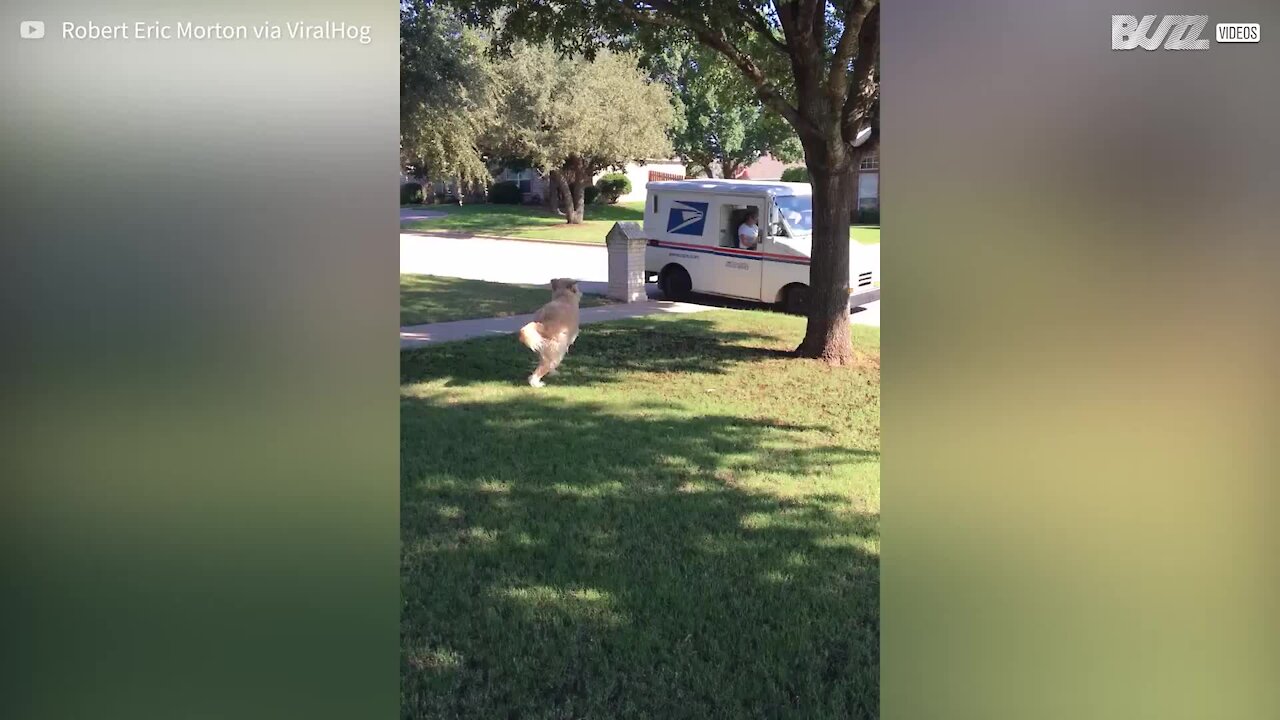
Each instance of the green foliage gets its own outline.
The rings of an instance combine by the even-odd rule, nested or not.
[[[526,158],[533,166],[546,169],[563,167],[571,158],[581,160],[589,176],[606,167],[646,158],[670,156],[671,147],[665,133],[674,120],[669,93],[659,84],[653,83],[639,70],[634,56],[603,52],[593,60],[559,57],[550,47],[520,44],[513,48],[511,56],[498,63],[498,71],[504,80],[504,91],[499,103],[498,118],[487,138],[488,147],[501,156]]]
[[[785,182],[801,182],[806,183],[810,182],[810,175],[807,167],[801,166],[785,169],[781,175],[781,180]]]
[[[522,195],[516,182],[508,181],[503,181],[494,184],[490,189],[488,198],[489,202],[497,204],[520,204],[522,200]]]
[[[594,204],[600,195],[600,191],[598,187],[594,185],[589,185],[584,188],[584,204]]]
[[[679,120],[671,132],[675,151],[689,166],[693,173],[711,175],[717,164],[723,177],[733,177],[737,172],[769,154],[783,162],[792,162],[803,157],[798,137],[784,119],[764,106],[741,74],[716,52],[692,43],[684,43],[664,50],[648,62],[651,75],[671,88]]]
[[[600,198],[608,204],[615,204],[622,195],[626,195],[632,191],[632,185],[629,178],[624,173],[609,173],[600,178],[596,185]]]
[[[415,0],[401,5],[400,73],[401,77],[401,161],[415,175],[435,180],[458,180],[475,183],[487,182],[490,177],[477,149],[481,136],[492,120],[496,86],[491,67],[484,58],[484,44],[476,34],[426,0]]]
[[[415,204],[420,204],[424,202],[424,195],[422,186],[417,183],[403,183],[400,188],[400,205]]]

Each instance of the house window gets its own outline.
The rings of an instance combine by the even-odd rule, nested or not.
[[[860,171],[879,171],[879,161],[878,152],[873,152],[861,159],[860,166]]]
[[[525,170],[518,173],[516,179],[519,191],[526,194],[531,192],[531,183],[533,174],[533,170]]]

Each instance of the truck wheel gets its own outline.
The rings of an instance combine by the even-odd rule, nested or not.
[[[685,269],[679,266],[673,266],[665,271],[660,279],[660,284],[664,297],[669,300],[682,301],[687,300],[692,291],[692,284],[690,276]]]
[[[784,308],[785,312],[795,315],[807,315],[809,306],[809,289],[807,285],[797,284],[788,288],[784,297]]]

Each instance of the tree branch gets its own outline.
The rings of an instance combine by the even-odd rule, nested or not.
[[[850,61],[859,50],[859,39],[863,26],[872,10],[878,7],[878,0],[846,0],[845,12],[842,21],[843,25],[842,34],[837,44],[827,80],[827,92],[832,108],[843,105],[848,87],[848,73]],[[878,12],[873,21],[878,22]]]
[[[863,22],[858,35],[858,50],[845,100],[842,108],[841,127],[842,140],[851,148],[858,132],[878,100],[879,84],[877,77],[879,53],[879,7],[877,4]],[[875,147],[870,142],[867,147]]]
[[[790,48],[784,40],[778,38],[762,13],[748,0],[739,0],[739,7],[747,18],[748,23],[761,33],[773,46],[784,53],[789,53]]]
[[[667,0],[645,0],[644,4],[652,8],[651,12],[641,8],[634,0],[622,0],[619,7],[624,14],[636,21],[662,27],[688,29],[704,44],[721,53],[742,72],[755,87],[758,97],[777,111],[793,125],[797,131],[819,134],[819,130],[794,107],[787,103],[768,81],[760,67],[746,54],[730,42],[722,30],[713,30],[704,23],[679,13],[674,3]]]

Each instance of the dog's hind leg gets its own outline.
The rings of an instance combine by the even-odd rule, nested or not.
[[[558,343],[555,348],[550,354],[550,362],[548,374],[553,374],[557,372],[559,366],[566,355],[570,345],[573,343],[571,338],[567,343],[563,342]]]
[[[533,387],[543,387],[542,378],[554,371],[554,364],[544,355],[536,369],[528,378],[529,385]]]

